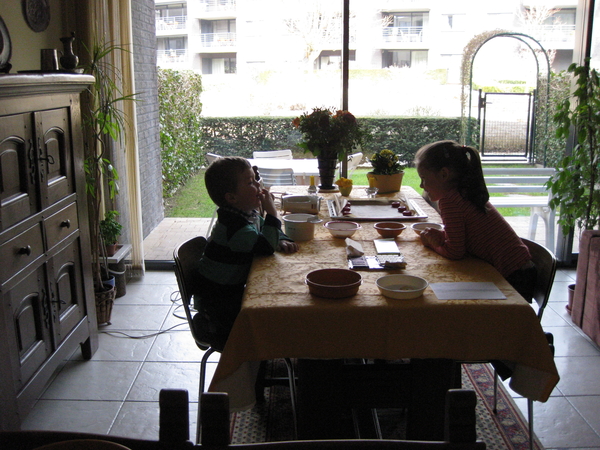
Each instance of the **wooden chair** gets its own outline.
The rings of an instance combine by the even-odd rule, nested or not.
[[[264,168],[259,165],[257,169],[260,175],[260,178],[265,188],[269,188],[275,185],[287,186],[292,185],[296,185],[296,180],[294,172],[292,168]]]
[[[224,393],[203,393],[201,404],[202,412],[202,449],[261,450],[304,450],[331,449],[340,450],[345,449],[368,450],[392,449],[399,450],[428,450],[445,449],[466,450],[470,449],[485,450],[486,444],[476,440],[476,420],[475,409],[477,400],[475,392],[471,390],[449,390],[446,398],[445,441],[411,441],[366,439],[285,441],[251,444],[229,444],[230,433],[228,396]]]
[[[227,393],[203,393],[201,400],[203,434],[201,445],[194,445],[189,439],[189,402],[187,390],[163,389],[160,393],[160,424],[158,441],[95,434],[47,431],[28,431],[0,432],[0,449],[5,450],[37,450],[44,446],[53,445],[52,450],[117,450],[184,450],[318,450],[322,449],[341,450],[349,449],[358,450],[485,450],[486,444],[476,440],[475,417],[476,396],[473,391],[463,390],[449,391],[447,396],[445,441],[434,442],[389,440],[334,440],[288,441],[248,444],[229,444],[229,410]]]
[[[265,158],[269,158],[284,159],[289,160],[293,159],[292,151],[289,148],[284,150],[262,151],[257,151],[253,152],[253,159]]]
[[[175,273],[183,306],[190,330],[198,348],[204,352],[200,364],[199,397],[203,394],[205,387],[206,368],[208,359],[212,353],[222,351],[221,343],[215,343],[207,330],[202,329],[201,320],[194,320],[191,304],[192,297],[194,292],[199,292],[201,288],[198,283],[197,264],[205,249],[207,242],[204,237],[198,236],[182,243],[173,251],[173,257],[175,264]],[[285,359],[290,390],[291,403],[295,425],[296,403],[295,375],[291,360]],[[198,413],[196,441],[198,444],[201,433],[201,426],[200,407]]]

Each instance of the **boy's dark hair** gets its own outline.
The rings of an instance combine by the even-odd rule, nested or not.
[[[463,198],[470,201],[481,211],[486,211],[486,205],[489,199],[489,195],[483,174],[481,163],[478,152],[474,148],[461,145],[454,141],[447,140],[436,142],[423,146],[417,153],[415,157],[415,165],[434,172],[438,172],[444,167],[448,168],[454,176],[452,181]]]
[[[240,157],[223,157],[217,159],[210,164],[205,173],[205,183],[209,196],[216,205],[220,207],[228,205],[224,195],[237,191],[238,175],[242,173],[246,170],[252,167],[247,159]]]

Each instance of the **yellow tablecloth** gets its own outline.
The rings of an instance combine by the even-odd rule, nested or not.
[[[348,268],[344,239],[333,238],[323,226],[318,225],[314,240],[299,243],[300,251],[295,254],[277,253],[273,256],[256,258],[248,282],[242,308],[220,360],[209,390],[229,392],[232,410],[250,407],[254,402],[254,378],[258,361],[283,357],[312,358],[369,358],[388,359],[411,358],[443,358],[467,361],[475,361],[496,359],[514,362],[516,366],[510,385],[518,393],[534,400],[546,401],[559,378],[552,355],[535,312],[492,266],[475,258],[452,261],[443,258],[421,244],[417,235],[409,228],[396,239],[408,266],[403,271],[361,271],[363,282],[356,297],[341,299],[325,299],[312,296],[304,282],[307,272],[321,268]],[[422,297],[410,300],[394,300],[381,296],[375,283],[377,278],[388,273],[406,273],[423,277],[431,283],[458,281],[492,281],[507,296],[506,300],[438,300],[429,286]],[[362,243],[366,255],[375,255],[373,239],[379,237],[370,222],[361,222],[362,228],[351,238]],[[413,189],[403,187],[402,194],[418,199],[422,208],[429,216],[428,221],[440,222],[439,215],[423,201]],[[326,207],[322,205],[321,217],[326,221]]]

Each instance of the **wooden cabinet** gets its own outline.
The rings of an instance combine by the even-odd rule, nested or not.
[[[80,105],[80,94],[93,80],[92,76],[71,74],[51,75],[0,75],[0,380],[0,430],[16,430],[62,361],[80,345],[84,356],[89,359],[97,348],[97,327],[90,261]]]

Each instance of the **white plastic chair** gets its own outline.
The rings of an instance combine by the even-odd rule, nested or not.
[[[363,157],[363,153],[359,152],[349,155],[348,159],[347,170],[348,177],[349,179],[353,172],[358,166],[361,162]]]
[[[258,171],[260,175],[261,180],[265,188],[269,188],[274,185],[280,185],[285,186],[292,185],[296,185],[296,179],[292,168],[265,168],[258,166]]]
[[[264,151],[257,151],[253,152],[253,159],[266,158],[284,159],[289,160],[293,159],[292,151],[289,148],[284,150]]]
[[[208,163],[209,165],[217,159],[222,157],[221,156],[213,153],[206,153],[206,159]]]

